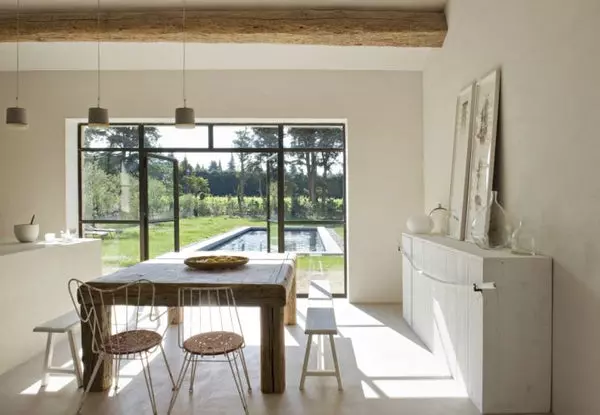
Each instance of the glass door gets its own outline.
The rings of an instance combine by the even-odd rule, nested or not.
[[[285,252],[295,252],[297,259],[298,295],[307,295],[310,279],[324,279],[330,282],[332,293],[338,296],[346,296],[346,234],[344,130],[342,126],[316,125],[292,125],[284,127],[282,171],[284,184],[282,192],[286,205],[283,228]]]
[[[143,159],[142,166],[143,170],[141,186],[144,190],[141,194],[141,198],[143,222],[143,231],[147,242],[144,246],[143,259],[151,259],[172,251],[179,251],[179,182],[178,178],[179,172],[179,164],[177,159],[160,154],[148,153]]]
[[[282,233],[283,227],[280,223],[283,219],[283,215],[280,211],[280,208],[283,208],[283,200],[280,200],[280,191],[279,187],[281,182],[279,179],[280,173],[278,168],[279,154],[274,154],[267,160],[266,183],[266,192],[267,232],[267,252],[284,252],[283,237]]]

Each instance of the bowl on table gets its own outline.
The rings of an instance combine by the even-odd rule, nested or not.
[[[199,270],[213,270],[232,269],[240,267],[249,262],[249,258],[244,256],[220,255],[206,255],[204,256],[196,256],[187,258],[183,261],[188,267]]]

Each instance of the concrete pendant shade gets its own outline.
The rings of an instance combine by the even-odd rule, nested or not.
[[[195,128],[195,114],[193,108],[181,107],[176,109],[175,120],[175,127],[179,129],[191,129]]]
[[[25,108],[17,107],[9,107],[6,111],[6,123],[9,128],[18,129],[24,129],[28,128],[27,113]]]
[[[91,127],[109,127],[109,121],[108,110],[104,108],[96,107],[90,107],[88,113],[88,125]]]

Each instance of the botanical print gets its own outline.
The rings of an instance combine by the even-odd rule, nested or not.
[[[476,132],[476,136],[479,140],[480,144],[483,144],[488,136],[489,112],[489,96],[486,96],[480,112],[478,115],[479,121],[479,127]]]
[[[471,236],[474,232],[480,235],[487,234],[489,226],[489,217],[477,223],[477,229],[472,229],[473,221],[478,211],[485,207],[488,203],[492,187],[498,112],[500,76],[499,70],[495,70],[476,83],[476,90],[475,109],[471,155],[466,226],[466,235],[468,240],[472,240]]]
[[[464,226],[469,163],[470,149],[469,145],[472,125],[473,106],[474,96],[474,86],[470,85],[462,90],[458,97],[456,109],[454,146],[452,168],[449,205],[450,216],[448,223],[448,236],[461,240],[464,239]]]

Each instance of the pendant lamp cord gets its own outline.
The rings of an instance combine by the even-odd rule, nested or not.
[[[100,0],[97,0],[97,57],[97,106],[99,109],[101,105],[100,94],[101,87],[100,70],[100,42],[101,38],[100,33]]]
[[[183,0],[182,22],[183,38],[182,44],[183,52],[182,78],[182,91],[184,107],[187,107],[186,83],[186,0]]]
[[[16,39],[16,107],[20,106],[19,105],[19,100],[20,68],[20,0],[16,0],[16,4],[17,8],[16,13],[16,30],[17,34]]]

